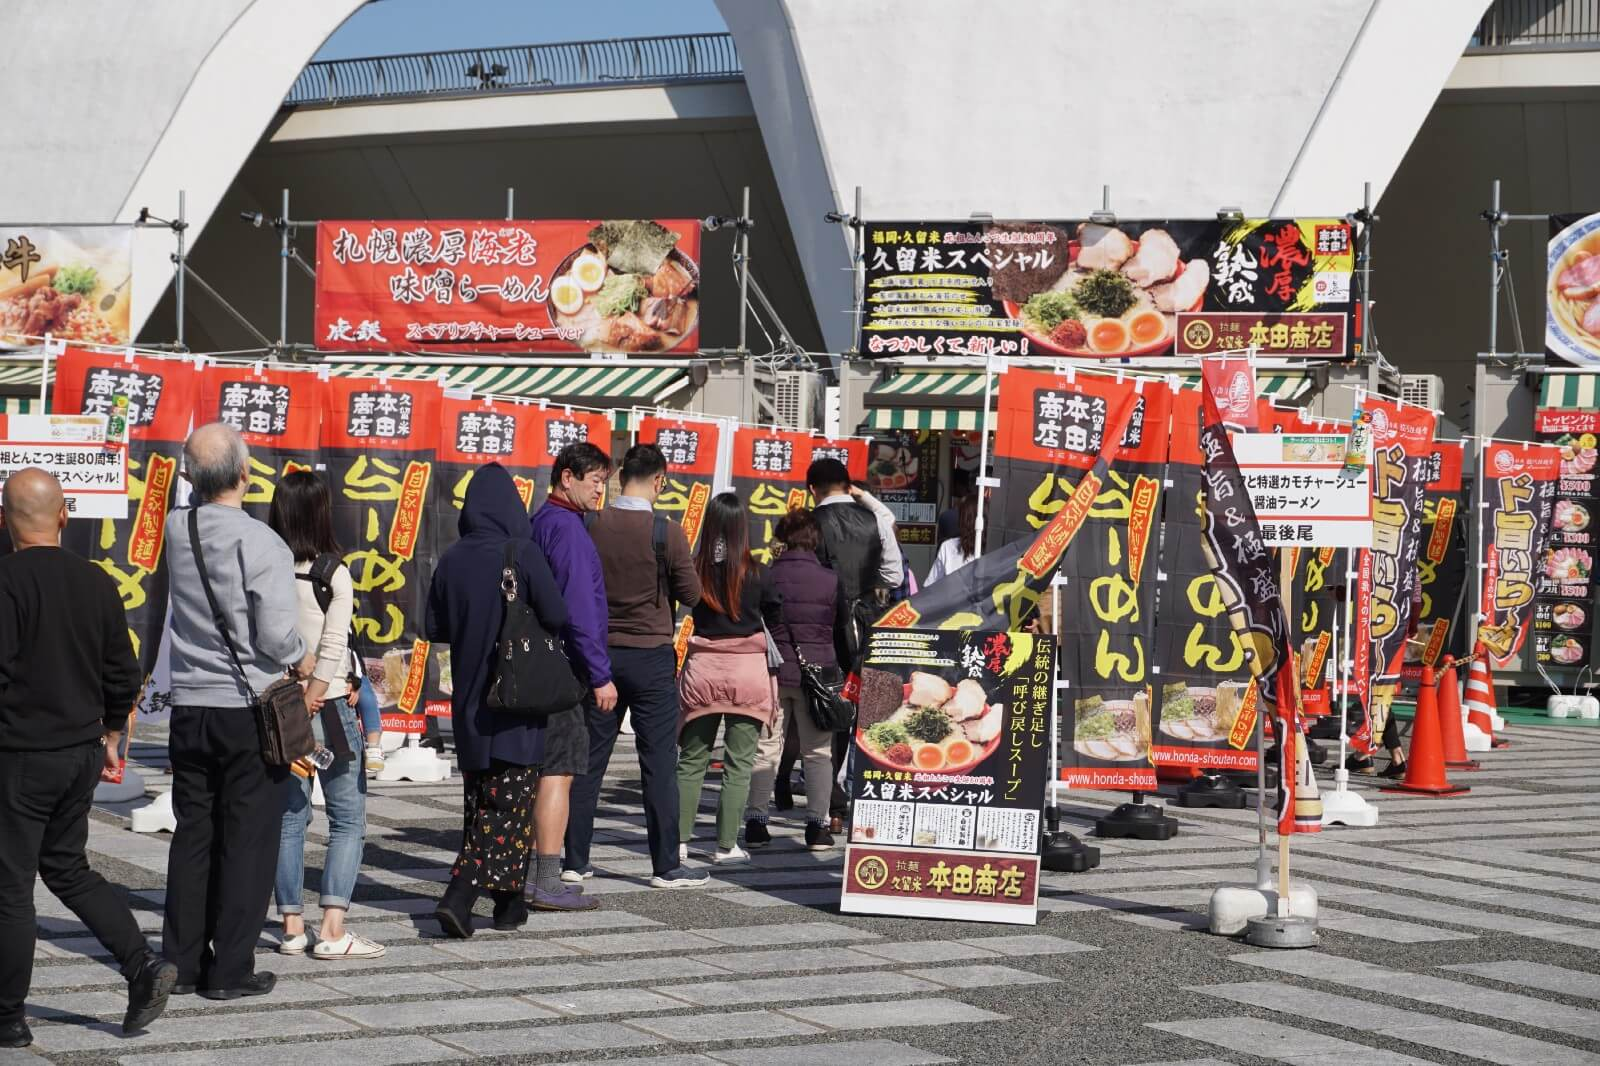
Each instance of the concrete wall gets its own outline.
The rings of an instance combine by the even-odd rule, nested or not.
[[[0,41],[19,70],[10,87],[5,129],[9,143],[27,148],[28,167],[12,166],[0,181],[0,212],[8,220],[38,222],[131,222],[143,205],[164,219],[176,215],[178,190],[187,190],[191,238],[204,227],[233,177],[273,117],[286,90],[323,42],[364,0],[69,0],[58,3],[7,3],[0,6]],[[172,234],[146,229],[136,236],[132,323],[136,333],[171,279]]]

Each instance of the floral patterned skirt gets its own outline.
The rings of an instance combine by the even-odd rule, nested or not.
[[[494,762],[488,771],[464,771],[464,825],[462,846],[451,877],[465,877],[469,883],[483,891],[522,891],[534,842],[533,809],[539,769]]]

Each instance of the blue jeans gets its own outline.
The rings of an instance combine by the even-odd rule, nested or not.
[[[354,710],[342,699],[329,699],[345,728],[354,757],[337,759],[329,769],[317,772],[323,788],[329,825],[329,840],[322,874],[320,907],[348,908],[358,876],[364,847],[367,781],[361,756],[363,740]],[[281,826],[275,887],[279,915],[300,914],[303,910],[305,832],[312,818],[310,779],[294,776]],[[313,731],[319,742],[325,742],[320,714],[312,717]]]
[[[369,680],[364,675],[360,680],[356,705],[363,734],[368,735],[380,732],[382,728],[382,718],[375,692]]]

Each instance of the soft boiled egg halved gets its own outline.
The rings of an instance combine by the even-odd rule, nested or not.
[[[596,253],[584,252],[574,259],[569,276],[586,292],[591,293],[600,290],[605,280],[607,268],[605,259]]]
[[[556,278],[551,287],[550,294],[553,304],[561,314],[575,314],[584,304],[585,293],[573,276],[566,275]]]

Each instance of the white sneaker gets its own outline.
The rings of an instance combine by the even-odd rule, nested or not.
[[[309,941],[308,935],[304,932],[294,936],[284,936],[277,948],[277,953],[284,955],[301,955],[305,954]]]
[[[590,866],[581,870],[563,869],[560,874],[560,881],[567,884],[580,884],[584,881],[594,877],[596,871]]]
[[[726,865],[745,864],[751,862],[751,854],[736,844],[730,849],[724,849],[718,847],[713,857],[713,863],[717,865]]]
[[[385,955],[387,949],[382,945],[347,931],[344,935],[336,940],[319,940],[311,951],[313,958],[327,960],[354,959],[376,959]]]

